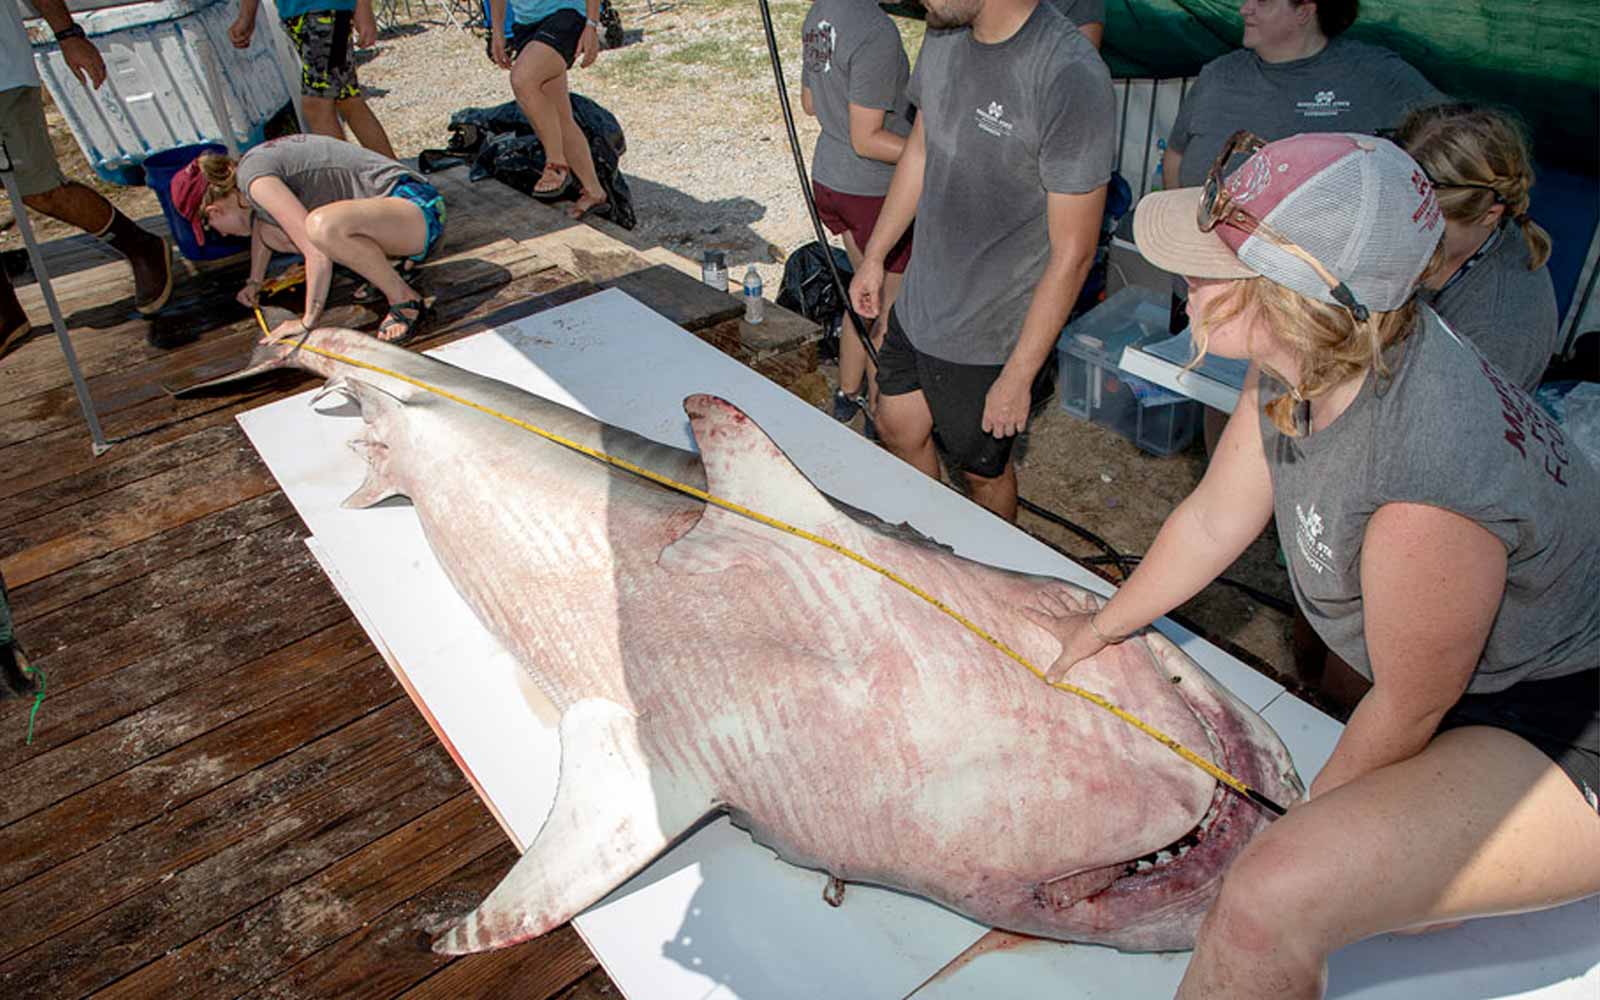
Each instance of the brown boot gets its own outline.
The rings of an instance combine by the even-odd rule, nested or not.
[[[166,304],[171,294],[173,278],[170,250],[166,239],[150,234],[141,228],[119,210],[113,209],[112,219],[104,231],[97,235],[125,257],[131,266],[135,282],[135,305],[139,312],[146,315],[154,314]]]
[[[0,265],[0,356],[6,354],[14,343],[26,335],[30,328],[30,322],[18,299],[11,280]]]

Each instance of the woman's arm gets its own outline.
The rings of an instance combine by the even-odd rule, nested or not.
[[[848,106],[851,145],[854,152],[859,156],[892,164],[898,162],[906,146],[906,138],[893,133],[884,127],[885,112],[881,109],[870,108],[851,103]]]
[[[801,98],[802,108],[805,114],[812,117],[816,115],[813,95],[810,86],[802,86],[801,93]]]
[[[1230,566],[1263,530],[1273,513],[1273,490],[1259,429],[1259,374],[1252,366],[1237,405],[1201,483],[1166,519],[1157,537],[1137,569],[1103,608],[1091,616],[1053,608],[1025,609],[1030,619],[1059,638],[1063,651],[1046,673],[1051,681],[1060,680],[1072,665],[1104,648],[1103,638],[1116,640],[1146,626],[1196,594]]]
[[[262,175],[249,184],[249,198],[270,215],[304,258],[306,270],[306,294],[304,311],[301,321],[307,330],[315,326],[325,306],[332,273],[332,260],[313,244],[306,231],[307,210],[297,197],[280,178]]]
[[[1363,542],[1361,568],[1365,639],[1375,684],[1357,706],[1330,759],[1312,785],[1316,796],[1382,767],[1413,757],[1430,742],[1443,715],[1463,694],[1480,658],[1505,591],[1507,559],[1504,545],[1485,528],[1453,512],[1423,504],[1391,503],[1379,508],[1370,519]]]
[[[882,292],[886,257],[911,225],[915,217],[923,185],[926,149],[923,117],[918,115],[898,162],[881,210],[849,288],[852,305],[861,316],[869,319],[877,317],[882,307]]]

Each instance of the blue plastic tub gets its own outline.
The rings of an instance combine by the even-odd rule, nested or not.
[[[199,155],[209,152],[227,154],[226,147],[212,142],[180,147],[151,154],[144,161],[143,165],[147,186],[154,191],[179,249],[185,258],[194,261],[214,260],[232,255],[248,249],[248,239],[209,233],[204,245],[197,244],[190,223],[178,213],[172,203],[170,192],[171,182],[176,174]]]

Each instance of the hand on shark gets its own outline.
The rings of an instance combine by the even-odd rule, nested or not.
[[[1098,637],[1089,622],[1104,603],[1086,593],[1081,599],[1066,593],[1047,591],[1039,595],[1038,606],[1020,608],[1026,618],[1055,637],[1061,646],[1061,652],[1046,671],[1046,680],[1053,684],[1062,680],[1071,668],[1105,648],[1107,644]]]

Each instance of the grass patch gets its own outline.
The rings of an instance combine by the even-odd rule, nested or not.
[[[699,40],[674,49],[663,56],[664,61],[680,65],[719,70],[743,76],[748,76],[765,69],[767,62],[764,52],[758,53],[752,50],[750,46],[732,38]]]
[[[669,67],[653,67],[651,49],[641,45],[634,45],[615,53],[607,53],[593,66],[593,71],[607,82],[630,86],[636,86],[646,82],[675,77],[676,73]]]

